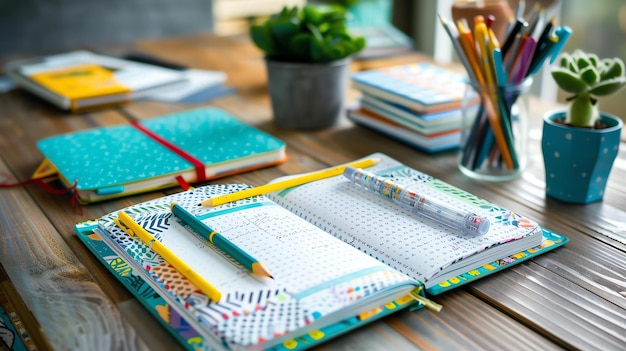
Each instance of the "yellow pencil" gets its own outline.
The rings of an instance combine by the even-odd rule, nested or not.
[[[457,21],[457,26],[459,33],[459,41],[467,57],[474,74],[479,85],[484,85],[485,82],[482,70],[480,67],[479,59],[472,33],[464,21]]]
[[[257,187],[247,189],[237,192],[218,196],[202,201],[200,205],[210,207],[219,205],[253,196],[265,194],[314,181],[323,179],[342,174],[344,170],[348,165],[357,168],[363,168],[370,167],[380,162],[380,159],[375,158],[373,159],[366,159],[314,172],[303,174],[303,175]]]
[[[123,211],[120,211],[116,220],[116,224],[131,236],[137,235],[141,240],[170,264],[195,285],[207,296],[215,302],[219,302],[221,298],[221,292],[209,283],[159,241],[155,239],[152,235],[136,222],[127,214]]]

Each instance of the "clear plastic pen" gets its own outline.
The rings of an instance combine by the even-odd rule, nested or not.
[[[373,173],[352,167],[346,167],[343,175],[354,184],[397,202],[403,206],[411,208],[411,212],[417,215],[424,216],[452,229],[457,230],[464,234],[478,236],[484,235],[488,232],[490,225],[490,221],[471,212],[461,210],[446,203],[433,198],[429,198],[390,180],[376,175]]]

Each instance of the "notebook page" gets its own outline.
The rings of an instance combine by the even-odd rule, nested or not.
[[[425,283],[453,263],[498,244],[522,238],[537,232],[538,225],[530,220],[508,210],[492,205],[486,201],[415,170],[409,168],[382,154],[376,154],[372,157],[382,157],[384,161],[367,170],[392,179],[427,196],[435,197],[447,203],[490,219],[492,227],[485,236],[472,238],[457,233],[431,220],[410,214],[410,210],[375,193],[366,191],[355,185],[342,176],[335,177],[284,190],[270,195],[273,200],[293,212],[298,214],[338,238],[377,259]]]
[[[260,340],[271,340],[274,334],[281,335],[306,327],[319,318],[332,314],[375,292],[396,287],[414,285],[407,277],[356,250],[270,201],[259,198],[248,199],[214,208],[197,206],[199,202],[211,196],[204,191],[218,186],[200,188],[136,206],[126,210],[143,227],[222,293],[222,301],[215,304],[199,293],[182,294],[173,289],[169,291],[207,327],[228,342],[240,345],[254,345]],[[179,222],[176,216],[171,215],[167,205],[173,201],[190,211],[205,223],[262,262],[276,279],[254,277],[196,237]],[[123,232],[112,220],[116,214],[101,219],[100,224],[112,240],[150,272],[157,272],[165,262],[138,239]],[[227,193],[236,187],[225,186]],[[164,279],[154,275],[155,280]]]

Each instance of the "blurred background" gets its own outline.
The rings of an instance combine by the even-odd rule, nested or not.
[[[233,34],[247,33],[249,22],[277,11],[285,5],[303,5],[305,0],[111,0],[104,1],[93,0],[0,0],[0,65],[17,55],[24,56],[52,53],[78,48],[92,48],[110,43],[128,43],[141,38],[171,37],[202,33]],[[626,60],[626,0],[525,0],[525,8],[530,9],[537,1],[549,14],[557,16],[559,24],[566,24],[574,30],[564,50],[570,52],[578,48],[597,53],[601,57],[620,57]],[[437,19],[437,13],[450,17],[450,8],[454,0],[421,1],[415,0],[359,0],[359,4],[378,8],[375,18],[368,18],[366,23],[388,27],[387,35],[394,36],[396,43],[408,44],[412,49],[432,55],[441,62],[456,61],[448,40]],[[534,92],[546,99],[564,101],[564,97],[547,77],[547,71],[544,65],[543,74],[539,74],[533,88]],[[602,110],[626,118],[626,88],[618,93],[600,100]],[[508,0],[512,8],[516,7],[519,0]],[[377,42],[385,41],[378,37]]]

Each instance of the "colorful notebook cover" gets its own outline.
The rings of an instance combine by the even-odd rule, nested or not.
[[[179,246],[181,237],[168,237],[176,227],[173,215],[168,212],[169,204],[180,201],[201,220],[210,220],[209,224],[220,232],[233,230],[244,242],[260,247],[272,247],[275,252],[277,243],[294,235],[303,235],[300,225],[293,221],[292,214],[297,214],[324,231],[320,237],[307,232],[300,243],[314,240],[314,247],[322,245],[326,235],[340,239],[379,261],[402,271],[407,263],[402,261],[409,256],[404,252],[394,259],[389,259],[385,243],[376,247],[364,237],[350,239],[343,234],[341,224],[329,228],[325,220],[331,218],[327,211],[319,211],[319,216],[310,216],[293,199],[307,199],[308,209],[321,201],[311,194],[311,190],[317,193],[332,192],[334,205],[329,206],[332,212],[340,213],[347,204],[354,213],[368,208],[372,218],[378,222],[377,215],[371,214],[372,210],[379,207],[379,198],[360,198],[365,195],[351,187],[343,189],[346,181],[337,177],[311,183],[312,189],[304,185],[263,196],[248,198],[209,209],[197,206],[199,202],[216,195],[244,189],[248,186],[240,184],[201,187],[187,192],[172,195],[133,206],[124,210],[135,217],[141,226],[150,232],[165,245],[193,257],[201,256],[191,253],[189,246]],[[209,318],[199,325],[190,319],[187,324],[192,325],[204,342],[214,343],[213,335],[222,335],[228,338],[231,332],[223,333],[227,330],[240,330],[233,335],[249,335],[255,340],[259,331],[253,319],[276,318],[274,307],[241,324],[224,321],[255,311],[263,310],[281,300],[271,300],[284,294],[279,290],[251,304],[247,293],[236,294],[228,298],[227,304],[212,304],[205,298],[200,298],[198,289],[140,240],[130,236],[114,224],[115,212],[101,218],[99,222],[90,222],[75,225],[78,236],[103,263],[121,280],[125,279],[116,267],[122,267],[121,271],[127,271],[127,267],[118,262],[134,262],[136,274],[152,287],[171,308],[183,308],[195,311],[194,316],[205,315]],[[482,264],[470,263],[459,267],[473,266],[470,271],[451,270],[459,275],[445,274],[446,278],[435,283],[426,281],[426,293],[433,295],[439,294],[514,265],[563,245],[568,241],[566,237],[540,227],[530,220],[513,212],[493,205],[477,197],[400,164],[382,154],[373,154],[386,159],[373,168],[387,176],[428,183],[432,188],[428,193],[445,193],[461,200],[467,204],[488,212],[498,233],[493,234],[498,237],[503,235],[519,242],[524,249],[516,251],[498,249],[498,245],[493,246],[485,241],[495,253],[486,257],[494,257],[492,261],[481,260]],[[281,349],[297,349],[306,348],[393,312],[406,304],[406,300],[398,297],[393,304],[381,304],[356,316],[352,315],[324,327],[306,330],[306,336],[285,339],[273,347]],[[419,230],[422,240],[417,242],[432,240],[429,230],[436,232],[437,247],[448,247],[447,240],[452,240],[461,246],[466,246],[454,235],[447,239],[439,235],[447,235],[437,228],[428,226]],[[385,225],[377,228],[376,237],[384,237],[391,223],[384,221]],[[214,269],[222,265],[211,264],[210,279],[218,279],[219,275]],[[302,262],[290,254],[290,270]],[[356,198],[345,203],[336,196],[351,196],[352,189]],[[255,231],[242,236],[241,229],[251,224]],[[334,258],[355,255],[350,249],[341,255],[331,254]],[[524,240],[512,232],[526,232],[530,241]],[[166,319],[160,319],[174,333],[179,333]],[[360,215],[350,215],[361,218],[362,226],[372,228]],[[416,223],[411,219],[412,233],[416,230]],[[308,269],[296,267],[296,271],[304,273]],[[208,334],[202,332],[206,326],[213,332]],[[148,309],[157,310],[154,306],[144,302]],[[415,242],[407,242],[402,248],[410,247]],[[509,251],[506,257],[499,258],[500,253]],[[470,255],[461,258],[475,262]],[[268,241],[270,237],[279,241],[273,244]],[[428,269],[438,269],[431,262]],[[299,328],[288,323],[294,332]],[[353,201],[357,201],[364,206],[356,206]],[[143,296],[129,288],[139,298]],[[351,220],[343,218],[352,227]],[[321,300],[315,298],[316,307]],[[277,324],[285,327],[283,320]],[[414,276],[407,270],[406,275]],[[302,280],[298,274],[296,281]],[[295,195],[290,199],[284,196]],[[456,252],[456,255],[468,253]],[[297,290],[287,289],[292,293]]]
[[[402,105],[383,100],[368,94],[363,94],[360,102],[362,108],[372,112],[386,119],[399,124],[411,130],[425,135],[453,130],[460,130],[461,124],[462,110],[456,109],[427,114],[420,114]]]
[[[98,227],[96,221],[81,222],[75,226],[77,236],[88,248],[107,268],[144,306],[160,323],[190,351],[211,350],[214,341],[205,339],[168,301],[159,291],[167,283],[156,276],[148,277],[144,272],[134,269],[121,257],[112,250],[93,230]],[[295,351],[307,349],[367,324],[395,312],[400,309],[410,306],[414,309],[420,309],[422,305],[415,305],[412,298],[406,297],[386,304],[367,313],[356,316],[327,327],[312,331],[294,339],[290,339],[271,349],[277,351]],[[461,286],[475,280],[497,272],[532,258],[565,244],[568,238],[543,228],[544,241],[541,245],[498,260],[486,265],[448,280],[428,289],[426,293],[436,295]]]
[[[214,342],[206,339],[174,308],[170,304],[159,292],[161,288],[155,287],[155,283],[162,288],[163,283],[148,277],[142,272],[132,268],[125,260],[114,252],[94,231],[97,226],[97,221],[78,223],[75,228],[78,237],[101,262],[143,305],[184,347],[191,351],[212,350],[219,349],[212,346]],[[410,306],[414,309],[421,308],[421,305],[416,305],[414,299],[408,296],[386,304],[367,313],[352,317],[330,326],[315,330],[293,339],[288,340],[272,348],[273,351],[295,351],[304,350],[324,342],[386,316],[399,310]]]
[[[18,84],[63,109],[69,109],[76,111],[125,102],[164,89],[175,89],[177,85],[183,83],[186,79],[182,73],[176,70],[97,54],[87,51],[75,51],[71,52],[9,62],[6,67],[6,71]]]
[[[461,108],[465,85],[466,76],[462,74],[428,63],[417,63],[364,71],[353,74],[351,78],[353,87],[365,93],[378,97],[382,99],[408,107],[419,113],[432,113]]]
[[[284,142],[239,120],[225,111],[215,108],[202,108],[168,115],[129,124],[99,128],[55,136],[41,140],[37,144],[42,153],[58,172],[68,187],[75,182],[81,202],[91,202],[178,185],[179,181],[175,178],[179,176],[187,183],[202,181],[279,163],[286,159]]]
[[[417,132],[406,127],[363,108],[351,109],[347,111],[347,118],[357,124],[404,143],[412,147],[429,153],[433,153],[453,149],[458,147],[460,143],[460,130],[456,129],[425,135]]]
[[[316,328],[331,327],[328,332],[339,333],[337,325],[345,325],[341,329],[349,329],[355,325],[354,316],[360,322],[397,307],[381,307],[400,299],[399,304],[408,306],[408,300],[401,299],[420,284],[329,235],[262,196],[244,200],[219,208],[206,208],[196,206],[201,199],[246,188],[239,184],[201,187],[140,204],[124,209],[144,228],[180,257],[199,274],[206,276],[224,293],[220,303],[211,301],[148,246],[136,237],[130,236],[115,223],[117,212],[99,218],[98,227],[91,229],[111,248],[127,262],[131,262],[171,305],[190,318],[190,323],[205,338],[234,349],[255,349],[291,344],[293,337],[303,334],[315,335]],[[247,249],[252,247],[273,272],[274,278],[261,280],[244,273],[228,259],[209,247],[205,247],[170,213],[168,205],[173,202],[188,209],[198,218]],[[285,259],[284,251],[289,251],[289,259]],[[90,234],[80,236],[85,241]],[[75,227],[80,232],[81,224]]]
[[[5,305],[2,300],[4,297],[0,296],[0,346],[5,346],[8,351],[23,351],[36,350],[36,348],[25,329],[21,324],[14,312],[5,310],[3,307]],[[0,347],[0,349],[4,350],[4,348]]]

